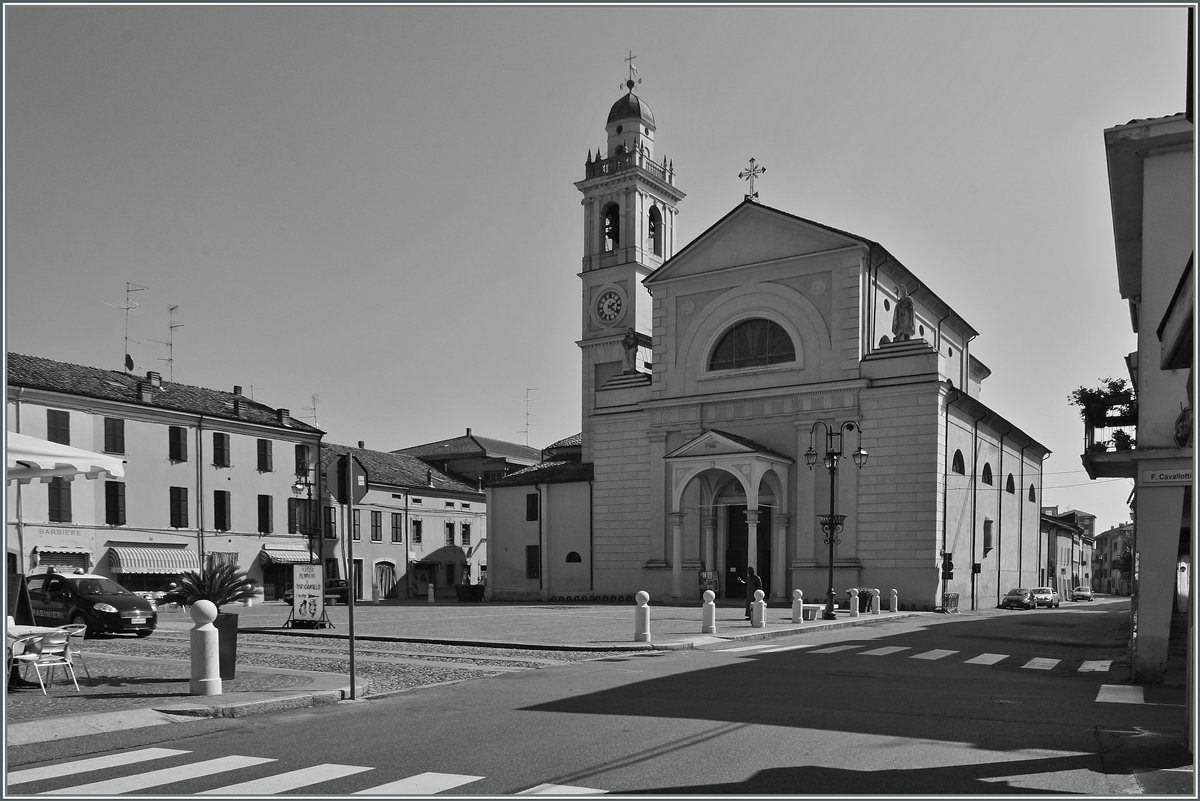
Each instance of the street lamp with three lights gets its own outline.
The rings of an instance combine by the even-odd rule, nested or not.
[[[867,463],[868,455],[861,445],[861,425],[856,421],[845,421],[836,432],[823,421],[816,421],[810,430],[810,447],[804,454],[806,464],[811,471],[818,461],[818,453],[815,447],[816,431],[819,425],[825,427],[826,443],[824,465],[830,474],[830,497],[829,514],[818,515],[818,520],[826,537],[824,542],[829,545],[829,587],[827,593],[827,605],[822,619],[831,620],[836,619],[835,608],[834,563],[835,545],[839,543],[838,535],[843,529],[846,516],[836,514],[836,477],[839,459],[843,456],[843,442],[845,433],[858,433],[858,446],[851,455],[854,464],[860,469]]]

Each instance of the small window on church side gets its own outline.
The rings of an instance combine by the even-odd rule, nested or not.
[[[611,204],[605,208],[604,217],[604,252],[611,252],[619,247],[620,235],[620,210],[618,204]]]
[[[981,479],[984,484],[993,485],[993,475],[989,463],[985,463],[982,471],[982,475]]]
[[[1028,494],[1028,498],[1030,502],[1036,502],[1036,496],[1035,487],[1032,483],[1029,488]]]
[[[1014,479],[1012,474],[1009,474],[1006,483],[1006,492],[1009,494],[1015,494],[1015,484]]]
[[[709,365],[710,370],[727,370],[794,362],[796,357],[794,344],[785,330],[775,322],[764,319],[751,319],[736,325],[723,336],[714,350]]]
[[[651,246],[653,254],[660,257],[663,255],[662,242],[662,217],[657,207],[651,207],[649,212],[648,229],[648,236]]]
[[[578,552],[572,551],[567,554],[566,561],[568,563],[581,563],[581,557]]]
[[[955,474],[965,474],[965,465],[963,456],[961,450],[956,450],[952,460],[952,469]]]

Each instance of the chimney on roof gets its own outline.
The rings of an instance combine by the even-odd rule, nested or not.
[[[234,395],[238,396],[242,395],[242,385],[234,385],[233,392]]]
[[[365,442],[359,439],[358,444],[358,448],[360,449],[364,449],[365,447]]]
[[[277,410],[278,423],[286,425],[290,424],[290,410],[285,408],[281,408]]]
[[[161,374],[155,371],[147,371],[147,379],[151,387],[158,388],[161,386]]]
[[[152,403],[152,389],[149,383],[145,382],[138,382],[137,387],[138,400],[143,403]]]
[[[244,400],[239,396],[234,398],[233,403],[233,413],[236,417],[240,417],[243,415],[244,407]]]
[[[433,488],[434,484],[431,470],[427,469],[427,481],[428,487]]]
[[[472,430],[469,426],[466,429],[466,436],[471,438],[472,434]]]

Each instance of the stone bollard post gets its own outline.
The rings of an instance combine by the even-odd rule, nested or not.
[[[434,604],[435,600],[435,594],[434,585],[431,581],[427,587],[427,598],[429,604]]]
[[[849,590],[849,617],[859,617],[859,606],[860,602],[858,596],[858,591],[856,587]]]
[[[372,584],[372,604],[378,605],[380,601],[380,585],[374,581]]]
[[[880,614],[880,590],[876,588],[871,590],[872,594],[871,603],[871,612],[874,616]]]
[[[707,634],[716,634],[716,618],[715,593],[711,590],[706,590],[703,594],[702,617],[702,633]]]
[[[648,605],[650,597],[648,593],[644,591],[639,591],[635,597],[637,605],[635,612],[635,625],[634,642],[651,642],[650,623],[650,609]]]
[[[803,592],[799,589],[795,589],[792,595],[792,623],[803,623]]]
[[[219,666],[219,632],[213,624],[217,615],[217,608],[210,600],[198,600],[190,607],[189,613],[195,625],[190,632],[190,651],[191,667],[190,694],[208,696],[222,694],[222,683]]]
[[[754,595],[754,600],[751,605],[751,628],[765,628],[765,618],[766,602],[764,601],[765,593],[761,590],[755,590]]]
[[[895,613],[899,611],[898,591],[893,588],[891,591],[890,608],[890,612]]]

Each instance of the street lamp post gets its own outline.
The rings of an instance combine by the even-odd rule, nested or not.
[[[310,548],[310,560],[315,553],[319,565],[323,563],[317,552],[320,548],[321,542],[319,527],[314,525],[313,521],[314,513],[312,502],[312,491],[313,483],[309,477],[309,465],[307,461],[302,459],[297,462],[297,469],[296,478],[291,488],[294,495],[298,498],[306,492],[307,496],[305,513],[299,517],[303,522],[298,525],[307,538]]]
[[[852,454],[853,463],[860,469],[866,464],[868,455],[861,445],[861,425],[856,421],[845,421],[836,432],[823,421],[816,421],[810,430],[810,447],[805,454],[805,463],[811,471],[819,458],[815,446],[817,426],[825,427],[826,449],[823,463],[830,473],[830,497],[829,514],[818,515],[818,521],[826,537],[824,542],[829,545],[829,587],[827,593],[827,605],[822,619],[831,620],[836,619],[835,606],[834,567],[835,547],[840,541],[837,536],[843,530],[846,516],[836,514],[836,477],[839,460],[843,454],[843,440],[846,433],[858,433],[858,446]]]

